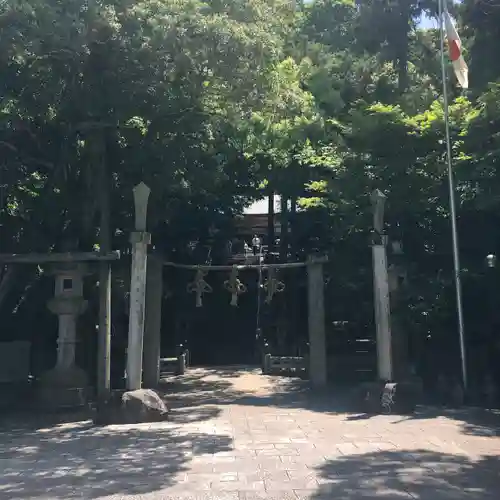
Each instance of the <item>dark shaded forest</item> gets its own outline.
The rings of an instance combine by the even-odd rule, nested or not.
[[[373,338],[373,305],[369,240],[372,218],[369,194],[376,188],[386,194],[386,230],[391,241],[400,241],[404,250],[398,261],[407,277],[394,313],[408,338],[410,356],[417,372],[433,381],[441,372],[460,373],[444,139],[443,102],[438,29],[422,29],[421,18],[437,19],[437,2],[425,0],[319,0],[308,2],[281,0],[72,0],[66,1],[6,0],[0,6],[0,253],[13,253],[98,250],[102,244],[125,255],[113,271],[113,341],[116,346],[126,337],[129,272],[129,233],[133,226],[132,187],[142,180],[152,188],[147,222],[156,251],[177,262],[205,263],[209,247],[213,263],[225,262],[224,244],[237,234],[236,222],[246,206],[266,195],[279,196],[288,208],[279,217],[288,239],[282,258],[296,261],[315,251],[329,254],[326,303],[330,349],[340,349],[355,337]],[[500,253],[500,61],[496,51],[500,38],[500,3],[495,0],[467,0],[448,7],[456,20],[470,71],[470,88],[464,92],[457,84],[449,64],[450,118],[454,172],[456,180],[465,323],[471,380],[478,384],[489,374],[499,378],[500,270],[486,265],[485,255]],[[202,312],[194,310],[194,298],[184,293],[191,276],[165,272],[164,347],[169,352],[188,335],[194,351],[239,344],[241,353],[251,352],[256,319],[256,290],[251,277],[238,309],[227,308],[228,296],[217,283]],[[57,320],[45,307],[53,292],[52,279],[37,265],[0,268],[0,335],[3,340],[28,339],[33,343],[35,371],[53,364]],[[287,332],[285,350],[296,351],[304,341],[303,277],[282,274],[288,290],[262,313],[266,329],[281,323]],[[85,280],[90,307],[80,322],[80,362],[90,370],[96,361],[97,275]]]

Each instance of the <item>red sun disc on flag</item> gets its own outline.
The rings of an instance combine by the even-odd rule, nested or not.
[[[448,41],[449,51],[449,55],[451,60],[454,61],[458,60],[461,55],[461,50],[460,45],[458,40],[450,40]]]

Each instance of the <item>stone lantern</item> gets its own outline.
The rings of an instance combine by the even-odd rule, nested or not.
[[[77,338],[77,318],[87,309],[87,302],[83,297],[83,277],[89,274],[84,264],[72,264],[58,265],[49,270],[55,277],[55,289],[54,296],[48,303],[48,309],[59,317],[56,366],[42,376],[40,382],[41,396],[43,403],[53,407],[69,407],[78,406],[85,403],[85,391],[88,386],[88,380],[85,371],[76,365],[75,359]]]

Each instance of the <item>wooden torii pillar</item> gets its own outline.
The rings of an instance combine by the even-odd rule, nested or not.
[[[308,321],[309,341],[310,345],[309,350],[309,374],[312,385],[319,388],[324,387],[327,383],[327,360],[326,345],[325,322],[324,287],[323,265],[329,260],[325,257],[309,256],[307,263],[308,289]]]
[[[386,382],[393,382],[392,343],[391,318],[389,287],[389,283],[386,248],[387,242],[387,237],[384,233],[384,205],[387,197],[379,190],[375,190],[371,195],[371,199],[373,207],[373,227],[372,250],[374,282],[374,302],[377,344],[377,358],[378,376],[379,380]]]
[[[163,259],[154,253],[148,256],[147,272],[145,322],[143,353],[143,386],[146,388],[155,388],[158,386],[160,374],[160,364],[161,332],[163,292]]]

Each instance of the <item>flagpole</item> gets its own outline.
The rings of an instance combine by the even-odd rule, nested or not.
[[[438,0],[439,10],[440,33],[441,65],[444,107],[444,112],[447,166],[449,194],[450,212],[452,235],[455,286],[456,292],[456,304],[459,332],[461,364],[463,388],[467,390],[467,371],[465,341],[462,297],[461,276],[459,253],[456,209],[455,202],[455,189],[452,166],[452,153],[449,120],[449,108],[447,88],[447,77],[445,53],[444,20],[444,14],[447,10],[446,0]]]

